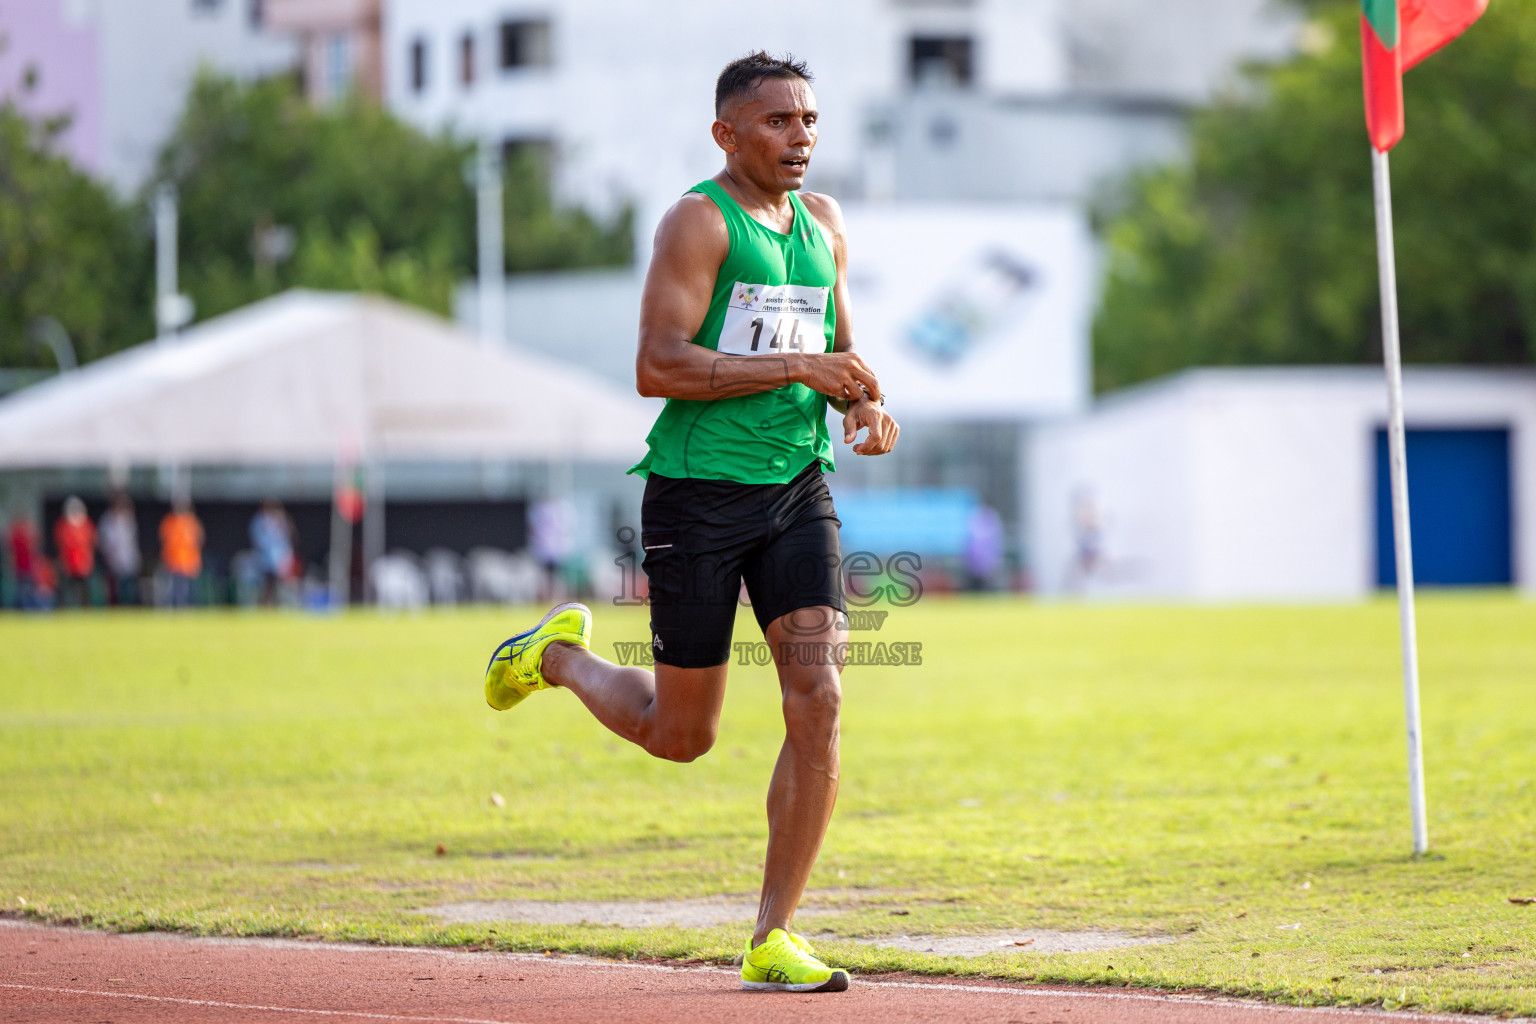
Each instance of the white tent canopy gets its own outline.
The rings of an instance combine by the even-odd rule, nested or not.
[[[489,345],[437,317],[382,298],[295,290],[200,324],[173,341],[140,345],[0,400],[0,468],[162,463],[201,464],[315,463],[343,459],[510,459],[580,461],[638,460],[656,410],[652,403],[585,372],[503,344]]]

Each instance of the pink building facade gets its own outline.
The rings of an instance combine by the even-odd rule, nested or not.
[[[33,119],[68,117],[69,125],[58,138],[59,149],[78,165],[94,173],[100,173],[103,144],[100,46],[97,27],[89,17],[88,4],[63,0],[0,0],[0,96],[14,102],[21,111]]]
[[[0,101],[12,102],[30,118],[69,117],[69,125],[59,138],[59,150],[83,168],[129,195],[143,187],[153,175],[156,159],[185,106],[188,91],[201,69],[248,80],[293,70],[300,52],[292,36],[269,29],[265,18],[266,0],[0,0]]]

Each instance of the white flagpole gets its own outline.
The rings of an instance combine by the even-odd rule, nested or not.
[[[1407,737],[1408,768],[1414,852],[1420,855],[1428,851],[1422,748],[1415,605],[1406,459],[1406,445],[1402,393],[1402,382],[1389,165],[1388,154],[1372,148],[1383,344],[1388,392],[1388,431],[1390,476]]]

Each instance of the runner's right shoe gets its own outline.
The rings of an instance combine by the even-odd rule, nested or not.
[[[801,992],[833,992],[846,990],[850,982],[848,971],[830,968],[811,953],[806,942],[780,929],[773,929],[762,943],[753,948],[749,937],[742,961],[741,979],[742,989]]]
[[[797,933],[787,932],[788,936],[791,942],[799,947],[810,956],[819,958],[814,949],[809,942]]]
[[[515,635],[502,643],[495,651],[488,666],[485,682],[485,694],[488,705],[497,710],[508,710],[534,691],[550,687],[540,671],[543,652],[551,642],[560,641],[590,648],[592,612],[582,603],[572,602],[555,606],[535,627]]]

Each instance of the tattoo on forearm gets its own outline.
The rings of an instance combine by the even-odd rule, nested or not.
[[[711,367],[710,390],[722,397],[734,397],[776,389],[791,384],[788,361],[782,358],[762,356],[746,357],[722,357],[715,360]]]

